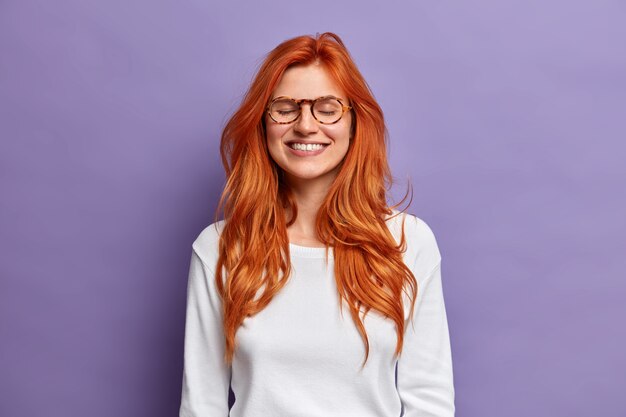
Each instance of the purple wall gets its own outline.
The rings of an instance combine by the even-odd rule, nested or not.
[[[237,104],[264,54],[287,37],[331,30],[343,37],[389,120],[391,166],[399,182],[394,194],[398,200],[409,176],[416,191],[410,211],[427,221],[436,233],[444,260],[444,284],[452,341],[459,417],[616,417],[626,415],[623,388],[626,384],[625,309],[626,49],[626,4],[615,1],[541,1],[407,2],[401,6],[377,2],[348,1],[283,3],[120,0],[59,2],[5,0],[0,2],[0,369],[0,416],[163,417],[177,415],[180,396],[186,280],[192,240],[211,220],[224,177],[217,152],[221,127]]]

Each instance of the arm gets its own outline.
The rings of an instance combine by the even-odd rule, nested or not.
[[[451,352],[446,314],[442,289],[440,260],[418,287],[418,298],[416,302],[414,313],[414,323],[407,322],[403,351],[398,361],[398,372],[397,387],[403,406],[405,417],[453,417],[455,411],[453,378]]]
[[[184,349],[184,361],[183,384],[179,417],[225,417],[229,415],[229,408],[228,399],[231,373],[231,369],[224,361],[223,356],[225,348],[222,321],[221,301],[215,288],[213,271],[203,263],[197,253],[193,249],[190,265],[188,281]]]

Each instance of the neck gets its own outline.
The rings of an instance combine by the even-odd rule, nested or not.
[[[334,177],[328,176],[329,177],[319,178],[312,180],[308,180],[289,178],[288,183],[291,190],[297,206],[298,214],[294,223],[288,227],[287,232],[290,242],[304,246],[323,246],[317,235],[315,228],[315,220],[320,207],[327,195]],[[287,219],[291,218],[292,213],[287,207]]]

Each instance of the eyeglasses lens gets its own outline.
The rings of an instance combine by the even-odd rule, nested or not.
[[[313,111],[316,118],[323,123],[332,123],[340,119],[343,113],[341,103],[335,99],[330,98],[326,99],[323,99],[316,102],[313,108]]]

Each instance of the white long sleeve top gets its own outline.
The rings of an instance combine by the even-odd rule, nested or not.
[[[441,257],[434,234],[424,221],[411,214],[402,214],[386,221],[399,243],[402,216],[406,216],[405,230],[408,250],[402,255],[418,281],[418,294],[412,323],[409,316],[410,304],[405,302],[405,335],[403,351],[397,360],[392,357],[396,346],[395,323],[371,309],[364,321],[370,344],[369,358],[364,369],[359,370],[365,354],[365,346],[344,302],[342,319],[333,271],[334,261],[332,248],[326,265],[324,248],[307,247],[290,244],[292,271],[289,281],[264,310],[252,317],[247,317],[235,335],[239,343],[231,367],[223,361],[225,346],[223,333],[221,302],[213,282],[218,253],[218,238],[223,226],[223,220],[206,227],[193,243],[188,282],[184,350],[184,365],[180,417],[453,417],[455,411],[452,361],[448,327],[441,280]],[[235,395],[235,402],[229,412],[229,384]]]

